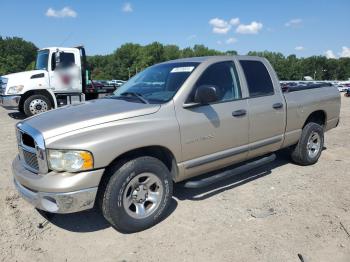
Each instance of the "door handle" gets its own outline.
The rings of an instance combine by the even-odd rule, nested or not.
[[[240,117],[246,115],[247,111],[243,109],[239,110],[237,110],[232,112],[232,116],[235,117]]]
[[[279,102],[280,103],[276,103],[271,106],[275,109],[279,109],[283,108],[283,104]]]

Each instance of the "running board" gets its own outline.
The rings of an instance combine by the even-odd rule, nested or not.
[[[235,176],[253,169],[271,162],[275,160],[276,159],[276,155],[275,154],[271,154],[271,155],[247,163],[232,169],[224,171],[221,173],[216,174],[209,177],[197,180],[185,182],[184,187],[189,188],[199,188],[204,187],[225,179],[228,178]]]

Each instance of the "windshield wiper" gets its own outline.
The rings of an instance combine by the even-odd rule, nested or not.
[[[142,95],[135,92],[125,92],[121,94],[120,95],[120,96],[124,96],[126,97],[130,96],[138,98],[140,101],[146,104],[149,104],[148,100],[147,100],[143,97],[142,96]]]

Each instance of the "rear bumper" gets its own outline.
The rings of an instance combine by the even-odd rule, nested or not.
[[[36,174],[24,168],[19,157],[16,157],[12,164],[12,170],[14,177],[14,183],[17,190],[24,199],[37,208],[46,211],[53,213],[72,213],[92,208],[94,204],[98,188],[99,182],[105,169],[95,170],[77,173],[60,173],[50,172],[44,175]]]
[[[21,96],[15,95],[6,96],[4,95],[0,95],[0,105],[4,107],[5,108],[11,109],[15,109],[18,108],[19,103]]]

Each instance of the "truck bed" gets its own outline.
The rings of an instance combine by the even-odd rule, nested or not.
[[[339,120],[340,106],[340,95],[338,90],[332,86],[325,86],[319,85],[314,87],[298,88],[284,93],[284,97],[287,105],[286,124],[285,139],[283,145],[285,147],[296,143],[300,137],[301,131],[305,122],[310,115],[315,112],[319,112],[319,114],[324,116],[325,120],[325,131],[326,131],[337,126]]]

